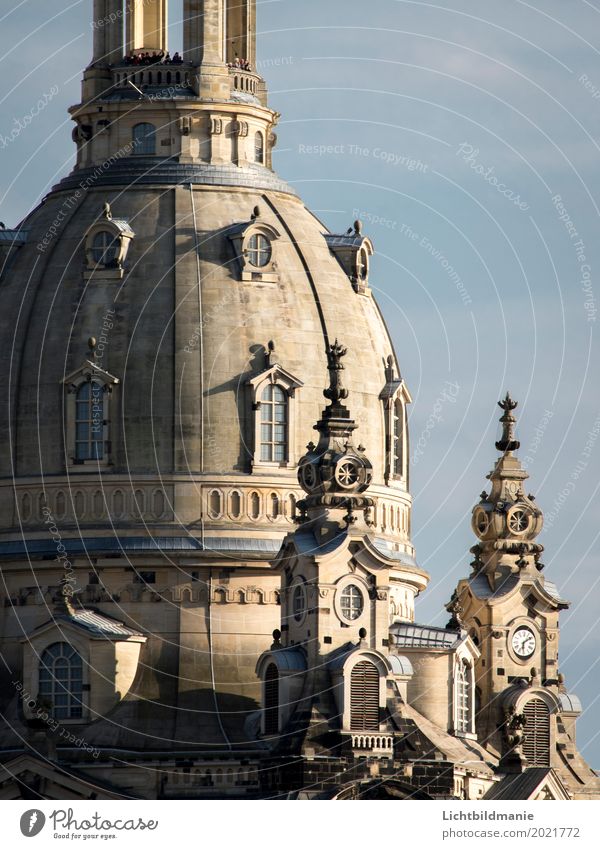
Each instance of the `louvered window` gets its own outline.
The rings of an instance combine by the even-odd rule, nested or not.
[[[265,686],[264,707],[265,711],[264,724],[265,734],[277,734],[279,730],[279,676],[277,666],[271,662],[267,668],[265,676]]]
[[[530,766],[550,766],[550,714],[548,706],[540,699],[535,698],[527,702],[523,710],[526,720],[523,747],[523,753]]]
[[[354,666],[351,673],[350,698],[351,730],[379,730],[379,672],[376,666],[368,661],[361,661]]]

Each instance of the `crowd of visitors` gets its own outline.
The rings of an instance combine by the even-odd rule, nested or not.
[[[170,52],[147,52],[133,53],[124,57],[124,64],[137,66],[142,65],[180,65],[184,61],[178,51],[171,57]]]
[[[227,63],[228,68],[233,69],[237,69],[247,71],[253,71],[250,62],[246,59],[240,59],[237,55],[232,62]]]

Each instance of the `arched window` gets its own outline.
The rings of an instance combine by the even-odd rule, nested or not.
[[[78,388],[76,397],[75,436],[75,457],[77,461],[102,460],[104,456],[104,387],[96,381],[87,381]]]
[[[92,243],[92,258],[95,263],[107,267],[114,266],[119,255],[121,246],[119,237],[107,230],[102,230],[94,235]]]
[[[466,733],[470,731],[471,727],[471,671],[467,662],[463,660],[459,662],[456,678],[456,731],[459,733]]]
[[[50,703],[52,716],[56,719],[73,719],[82,717],[83,669],[82,658],[74,648],[66,643],[55,643],[47,648],[42,654],[39,669],[39,698]]]
[[[269,239],[264,235],[260,233],[256,233],[248,238],[247,251],[247,258],[249,263],[253,266],[261,268],[266,266],[270,262],[272,254],[272,248]]]
[[[277,734],[279,730],[279,675],[277,667],[274,663],[270,663],[266,670],[264,688],[264,728],[265,734]]]
[[[240,517],[241,511],[241,494],[237,491],[233,491],[230,496],[230,513],[232,518],[236,519]]]
[[[155,155],[156,151],[156,137],[154,124],[146,123],[139,123],[133,127],[132,138],[134,155]]]
[[[271,501],[270,510],[271,519],[275,520],[279,517],[280,513],[280,503],[278,495],[276,493],[272,493],[270,497],[270,503]]]
[[[249,508],[250,518],[254,519],[258,519],[260,515],[260,497],[258,493],[254,492],[250,494],[249,503]]]
[[[393,420],[393,474],[397,477],[402,477],[404,473],[404,406],[398,398],[394,403]]]
[[[260,164],[264,164],[264,140],[262,132],[256,132],[255,137],[255,162]]]
[[[299,622],[301,621],[304,615],[306,607],[306,591],[304,583],[299,583],[293,588],[292,605],[294,619]]]
[[[209,502],[209,514],[210,518],[214,519],[218,518],[221,514],[221,495],[218,490],[214,490],[210,493]]]
[[[261,461],[268,462],[285,462],[287,458],[287,412],[288,406],[286,393],[277,385],[269,384],[263,391],[261,399]]]
[[[526,721],[524,730],[523,753],[528,762],[529,766],[550,766],[550,713],[548,705],[541,699],[535,698],[528,701],[525,705],[523,711]]]
[[[351,672],[350,693],[350,724],[351,730],[379,730],[379,672],[376,666],[370,661],[361,661],[353,667]]]

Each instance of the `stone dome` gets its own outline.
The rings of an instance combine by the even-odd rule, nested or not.
[[[411,541],[406,406],[410,401],[386,327],[368,282],[373,245],[358,221],[344,234],[332,234],[271,167],[277,113],[268,107],[265,81],[251,69],[195,49],[207,38],[190,12],[184,34],[184,62],[139,66],[114,48],[116,20],[95,36],[93,61],[84,74],[82,102],[72,108],[77,165],[14,230],[0,233],[1,292],[0,351],[5,379],[0,403],[1,475],[0,547],[7,603],[20,610],[6,631],[5,656],[19,670],[22,635],[41,627],[70,569],[76,602],[150,637],[143,649],[144,673],[135,680],[136,705],[128,707],[135,732],[159,740],[160,730],[145,701],[161,691],[161,680],[178,680],[161,700],[167,717],[175,700],[182,711],[189,695],[190,715],[169,739],[200,738],[194,714],[207,699],[204,739],[215,740],[224,722],[232,736],[243,740],[244,713],[256,709],[260,686],[253,669],[267,637],[279,622],[280,578],[271,565],[285,535],[294,528],[298,466],[324,409],[329,347],[337,339],[349,350],[343,364],[348,407],[357,425],[356,437],[371,465],[372,536],[405,569],[416,567]],[[215,709],[217,689],[232,711],[231,723]],[[248,29],[245,55],[254,60],[254,33]],[[399,615],[408,616],[409,602],[401,598]]]

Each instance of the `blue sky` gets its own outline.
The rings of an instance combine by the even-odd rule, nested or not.
[[[410,420],[413,449],[422,438],[423,451],[412,467],[414,539],[420,563],[432,574],[431,587],[419,602],[418,619],[443,624],[447,616],[441,607],[471,560],[470,510],[484,486],[495,457],[499,398],[508,388],[519,401],[519,432],[531,477],[530,488],[545,511],[554,513],[542,535],[547,575],[574,604],[562,617],[561,669],[587,709],[579,723],[579,740],[585,757],[600,767],[600,642],[597,611],[600,594],[599,520],[600,438],[583,454],[600,417],[598,329],[600,300],[600,266],[598,160],[600,156],[600,2],[580,0],[409,2],[402,0],[318,0],[258,2],[260,62],[270,88],[272,105],[282,113],[275,167],[297,188],[306,202],[333,230],[345,230],[359,212],[377,248],[370,278],[390,325],[405,378],[414,397]],[[0,220],[14,226],[72,164],[74,153],[67,107],[78,100],[80,75],[91,54],[90,1],[63,2],[60,12],[44,0],[25,0],[0,13],[0,52],[3,84],[0,101]],[[449,381],[455,389],[455,401],[442,400],[441,421],[427,431],[426,423]],[[10,133],[44,94],[48,104],[13,141]],[[180,3],[172,3],[171,50],[181,48]],[[581,460],[587,465],[573,478]]]

